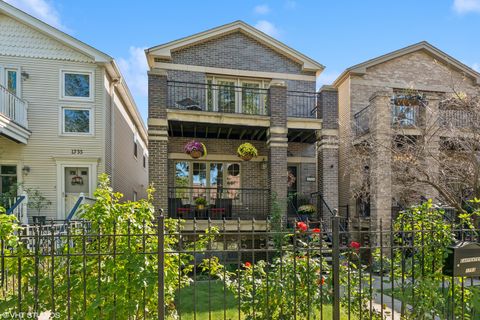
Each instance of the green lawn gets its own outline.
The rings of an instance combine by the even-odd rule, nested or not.
[[[182,289],[177,297],[176,304],[181,316],[181,320],[193,320],[196,313],[196,320],[209,320],[207,319],[218,320],[224,319],[227,320],[232,320],[239,319],[238,310],[238,302],[232,293],[228,289],[224,297],[223,284],[218,281],[211,281],[210,293],[209,290],[209,285],[208,281],[196,282],[195,288],[196,298],[196,310],[194,310],[193,296],[194,290],[193,285],[187,288]],[[332,310],[331,305],[323,305],[323,319],[332,319]],[[346,315],[342,313],[342,319],[347,319]],[[224,312],[224,306],[226,306],[225,313]],[[210,308],[209,305],[209,296],[210,298]],[[209,319],[209,312],[211,317]]]

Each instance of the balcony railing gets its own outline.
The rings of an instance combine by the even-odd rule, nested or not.
[[[248,218],[253,218],[262,220],[266,219],[269,214],[270,192],[268,189],[228,188],[186,187],[168,187],[168,215],[173,218],[194,219],[235,219],[239,217],[243,219]],[[204,198],[207,204],[202,207],[195,204],[196,198]]]
[[[447,127],[461,129],[475,128],[480,126],[479,122],[480,120],[477,114],[467,110],[463,110],[447,109],[445,110],[440,110],[440,122],[443,127]]]
[[[291,91],[287,91],[287,116],[291,117],[306,118],[317,118],[317,101],[318,93],[313,92]]]
[[[27,118],[27,113],[28,105],[26,101],[18,97],[4,87],[0,85],[0,113],[12,120],[18,124],[26,128],[28,127]]]
[[[355,134],[357,137],[365,134],[369,132],[370,128],[370,105],[368,105],[368,106],[362,109],[354,115],[354,126],[353,130]]]
[[[178,109],[198,111],[205,111],[225,113],[235,113],[255,115],[269,115],[268,102],[269,90],[261,88],[242,86],[244,87],[220,85],[209,83],[195,83],[191,82],[167,81],[168,90],[167,107],[173,109]]]

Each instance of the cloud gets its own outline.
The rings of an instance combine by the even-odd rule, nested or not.
[[[272,23],[266,20],[259,20],[255,25],[256,28],[265,33],[269,35],[274,37],[278,37],[280,33],[278,28]]]
[[[478,72],[480,72],[480,63],[474,63],[472,66],[472,68]]]
[[[317,84],[320,88],[323,85],[330,85],[337,79],[340,74],[340,72],[335,71],[327,72],[323,71],[317,79]]]
[[[453,7],[456,12],[460,14],[468,13],[471,12],[475,12],[480,13],[480,0],[454,0]]]
[[[258,5],[254,7],[254,12],[257,14],[268,14],[270,11],[270,7],[268,5],[264,4],[265,5]]]
[[[148,75],[147,77],[148,66],[144,50],[146,48],[140,47],[130,46],[128,57],[119,57],[116,61],[129,88],[144,119],[148,118]]]
[[[4,0],[8,3],[29,14],[41,20],[54,27],[64,31],[68,31],[68,28],[62,23],[61,18],[59,13],[51,2],[47,0]]]
[[[144,50],[145,48],[130,46],[129,51],[129,56],[125,58],[121,57],[117,59],[117,63],[124,77],[126,82],[135,98],[144,98],[148,96],[148,81],[147,74],[148,66]]]

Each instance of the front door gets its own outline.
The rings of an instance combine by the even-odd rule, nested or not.
[[[297,177],[298,167],[294,165],[290,165],[287,167],[288,173],[287,188],[288,202],[288,215],[296,215],[297,207],[297,200],[298,184]]]
[[[90,195],[90,173],[89,167],[65,167],[64,170],[64,218],[66,218],[71,211],[77,201],[81,192],[86,196]]]

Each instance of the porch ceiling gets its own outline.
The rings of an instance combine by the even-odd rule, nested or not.
[[[183,137],[208,138],[242,140],[251,140],[266,141],[267,132],[267,128],[255,127],[249,127],[241,126],[216,124],[191,122],[175,121],[169,121],[169,136],[174,137]]]
[[[287,137],[289,142],[314,143],[316,140],[316,130],[308,129],[290,129],[289,128]]]

